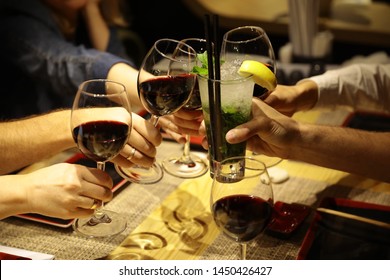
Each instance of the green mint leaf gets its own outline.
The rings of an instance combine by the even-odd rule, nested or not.
[[[198,60],[201,62],[202,66],[202,67],[207,69],[208,68],[208,64],[207,51],[204,51],[206,52],[197,55]]]
[[[201,66],[194,66],[192,70],[193,73],[201,75],[208,75],[208,66],[207,51],[206,51],[203,53],[197,54],[197,59],[201,62]]]
[[[208,70],[209,69],[198,66],[194,66],[192,70],[193,73],[201,75],[208,75]]]
[[[197,59],[201,62],[201,66],[194,66],[192,70],[193,73],[203,75],[208,75],[208,62],[207,51],[206,51],[203,53],[197,54]],[[221,65],[223,62],[224,61],[221,61]]]

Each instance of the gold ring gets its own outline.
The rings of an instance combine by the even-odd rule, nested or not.
[[[93,210],[97,208],[98,208],[99,204],[100,206],[100,201],[95,199],[94,198],[93,205],[89,208]]]
[[[137,150],[133,147],[132,146],[132,150],[130,154],[127,158],[127,160],[129,160],[130,161],[133,157],[136,151]]]

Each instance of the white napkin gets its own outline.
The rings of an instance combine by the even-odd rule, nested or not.
[[[52,260],[54,259],[54,255],[51,255],[43,253],[26,250],[12,247],[4,246],[0,245],[0,252],[2,252],[18,256],[20,256],[32,259],[33,260]]]

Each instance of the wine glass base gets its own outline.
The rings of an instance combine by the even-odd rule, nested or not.
[[[119,234],[125,230],[127,226],[126,220],[123,216],[118,213],[112,211],[106,210],[102,210],[106,217],[100,223],[98,218],[91,217],[81,218],[75,219],[72,225],[74,231],[84,236],[92,238],[95,237],[111,237]]]
[[[162,168],[159,164],[155,163],[149,168],[144,167],[136,165],[135,165],[129,168],[123,168],[115,164],[115,168],[118,173],[125,179],[131,182],[141,184],[153,184],[159,182],[163,177],[164,172]]]
[[[181,160],[181,157],[172,157],[167,159],[162,162],[163,167],[166,172],[173,176],[186,179],[187,178],[194,178],[199,177],[205,174],[208,170],[208,164],[206,160],[195,155],[191,155],[191,161],[185,162]]]

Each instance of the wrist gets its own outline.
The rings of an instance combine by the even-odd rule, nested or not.
[[[0,177],[0,183],[2,187],[2,196],[0,199],[0,219],[1,219],[18,214],[30,213],[31,211],[28,201],[28,196],[29,180],[28,175],[5,175]]]
[[[306,79],[297,83],[295,87],[296,88],[299,102],[298,101],[299,106],[299,110],[309,110],[313,108],[316,104],[318,100],[318,86],[315,82],[308,79]]]
[[[301,160],[304,158],[307,151],[310,151],[310,146],[312,142],[315,138],[313,134],[312,136],[311,130],[311,126],[312,125],[301,122],[296,122],[296,125],[294,131],[289,137],[292,140],[289,144],[289,156],[288,158],[292,160]]]

